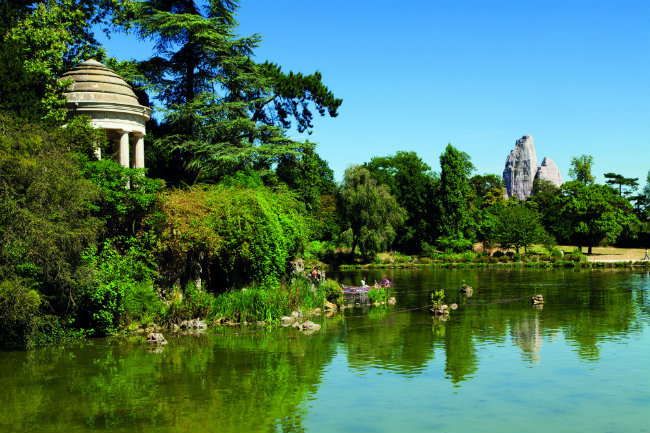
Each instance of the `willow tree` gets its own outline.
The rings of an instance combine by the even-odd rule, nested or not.
[[[341,191],[341,204],[343,224],[345,231],[345,236],[351,239],[351,252],[353,256],[358,245],[363,257],[367,259],[376,253],[389,248],[395,238],[397,227],[404,223],[407,213],[399,206],[386,185],[378,185],[366,168],[359,166],[353,166],[346,170]]]
[[[146,84],[163,106],[164,120],[158,131],[158,148],[165,156],[158,163],[161,175],[171,171],[182,172],[180,181],[217,180],[243,169],[268,170],[286,154],[298,154],[305,145],[288,138],[285,132],[295,119],[297,130],[303,131],[313,126],[310,108],[314,106],[320,113],[335,116],[341,102],[322,83],[320,73],[306,75],[282,72],[280,67],[272,63],[257,64],[252,58],[255,49],[262,39],[258,34],[240,38],[236,35],[237,23],[235,16],[238,2],[230,0],[211,0],[200,6],[194,1],[151,0],[135,3],[137,12],[135,26],[141,37],[155,42],[155,56],[139,64],[146,79]]]

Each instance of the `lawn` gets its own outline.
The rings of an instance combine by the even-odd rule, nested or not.
[[[603,261],[634,261],[643,260],[645,253],[645,249],[641,248],[627,248],[605,247],[593,247],[591,256],[587,256],[590,262]],[[557,247],[564,250],[566,252],[572,251],[577,247],[573,246],[562,245]],[[584,247],[582,252],[586,254],[588,248]]]

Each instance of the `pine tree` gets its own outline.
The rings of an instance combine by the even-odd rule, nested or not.
[[[235,32],[238,24],[234,17],[238,2],[229,0],[211,0],[202,8],[193,1],[152,0],[138,3],[136,26],[141,37],[154,40],[157,55],[139,64],[149,83],[149,88],[163,105],[165,118],[157,133],[165,137],[159,139],[157,145],[167,156],[166,168],[183,171],[183,181],[191,183],[200,180],[219,180],[240,170],[251,169],[263,172],[268,170],[283,157],[290,154],[298,155],[306,145],[287,138],[284,128],[291,126],[291,119],[296,119],[298,131],[311,128],[312,115],[308,108],[312,102],[322,115],[327,111],[334,117],[341,102],[321,82],[321,75],[317,73],[308,76],[282,73],[279,67],[272,63],[258,64],[251,59],[254,50],[261,41],[261,36],[238,37]]]

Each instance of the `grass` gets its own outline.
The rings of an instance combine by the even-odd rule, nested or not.
[[[592,255],[587,256],[589,262],[601,262],[605,261],[609,262],[624,261],[638,261],[643,260],[645,253],[645,249],[641,248],[627,248],[605,247],[592,247]],[[576,247],[570,246],[558,246],[559,249],[563,249],[566,251],[571,251]],[[587,248],[583,248],[583,253],[586,254]]]

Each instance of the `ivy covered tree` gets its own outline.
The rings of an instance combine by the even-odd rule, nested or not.
[[[364,258],[371,258],[376,253],[387,249],[393,241],[396,235],[396,228],[403,224],[407,214],[398,204],[386,185],[378,185],[366,168],[359,166],[354,166],[347,169],[345,173],[340,196],[340,210],[342,214],[342,227],[345,231],[344,235],[351,240],[351,251],[353,256],[358,245]]]

